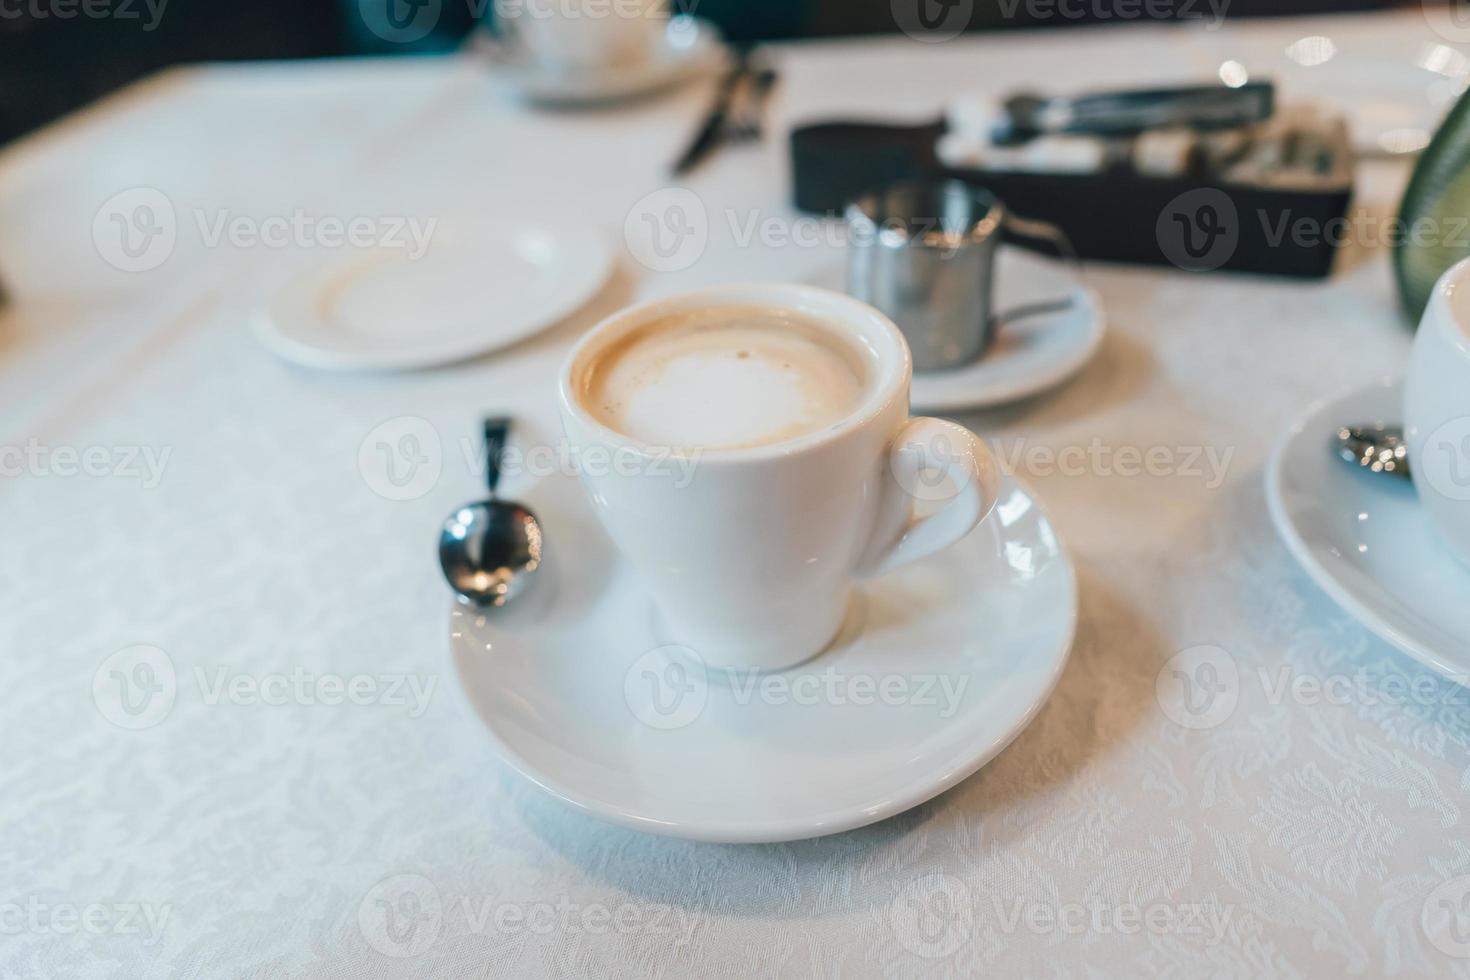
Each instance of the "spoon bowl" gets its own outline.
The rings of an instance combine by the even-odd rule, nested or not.
[[[1410,465],[1402,427],[1378,423],[1373,425],[1345,426],[1339,429],[1335,439],[1335,445],[1338,455],[1347,462],[1358,466],[1370,472],[1406,479],[1410,479]]]
[[[442,524],[438,550],[442,572],[461,603],[481,608],[497,608],[505,605],[526,589],[542,560],[543,537],[540,522],[526,506],[495,497],[501,455],[509,435],[509,419],[487,419],[484,428],[489,499],[457,508]]]
[[[492,500],[463,506],[444,521],[439,544],[439,560],[446,579],[462,603],[476,606],[500,607],[523,591],[541,562],[542,532],[538,520],[530,510],[516,503]]]

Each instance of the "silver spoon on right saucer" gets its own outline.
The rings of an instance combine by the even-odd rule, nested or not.
[[[1401,427],[1381,424],[1356,426],[1345,426],[1338,429],[1335,439],[1335,447],[1339,456],[1346,461],[1371,472],[1409,479],[1410,473],[1407,444]]]

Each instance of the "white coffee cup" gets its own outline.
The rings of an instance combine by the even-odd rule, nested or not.
[[[999,469],[987,446],[971,432],[948,421],[908,416],[911,357],[898,328],[877,310],[839,293],[802,285],[752,284],[718,286],[631,307],[599,323],[574,347],[561,372],[559,400],[566,437],[581,466],[581,479],[600,521],[624,557],[642,577],[658,608],[662,638],[689,648],[706,666],[777,670],[805,661],[827,647],[843,623],[855,579],[872,576],[939,551],[966,536],[993,509],[1000,485]],[[874,366],[855,410],[833,426],[783,442],[736,449],[680,450],[688,468],[671,463],[666,449],[647,445],[604,426],[582,401],[593,366],[636,330],[679,314],[743,304],[777,308],[838,331],[865,351]],[[919,497],[941,497],[925,474],[944,473],[942,504],[931,499],[922,517],[915,511]]]
[[[1470,258],[1450,268],[1438,281],[1425,310],[1412,349],[1405,387],[1405,419],[1411,474],[1423,506],[1451,552],[1470,565]]]
[[[637,64],[652,57],[656,40],[668,23],[668,0],[496,0],[497,23],[501,32],[514,36],[536,62],[551,70],[592,71]]]

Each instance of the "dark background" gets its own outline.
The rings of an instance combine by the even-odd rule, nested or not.
[[[143,0],[0,0],[0,144],[145,74],[168,65],[200,61],[428,53],[453,49],[475,25],[474,11],[490,8],[491,0],[442,0],[442,12],[434,32],[412,44],[389,44],[367,27],[364,17],[383,16],[383,8],[406,0],[167,0],[156,21]],[[675,0],[676,5],[717,22],[730,39],[742,42],[798,36],[887,32],[896,29],[889,0]],[[1291,15],[1395,6],[1399,0],[1229,0],[1228,17]],[[1088,22],[1089,18],[1051,17],[1039,24],[1026,18],[1024,4],[1002,6],[1000,0],[974,0],[971,30],[1066,28]],[[1201,0],[1151,0],[1149,10],[1208,10]],[[94,4],[92,17],[81,14],[82,3]]]

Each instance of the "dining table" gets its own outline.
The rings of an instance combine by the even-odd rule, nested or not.
[[[1414,333],[1398,303],[1385,236],[1424,135],[1467,85],[1469,42],[1415,4],[1387,13],[1284,19],[1099,24],[928,39],[901,34],[774,43],[761,49],[780,74],[760,140],[725,146],[685,178],[668,174],[711,103],[717,76],[616,105],[558,110],[527,104],[480,54],[181,66],[140,81],[0,150],[0,743],[10,760],[0,768],[0,975],[19,977],[432,977],[1261,976],[1470,977],[1470,692],[1379,640],[1313,583],[1272,529],[1263,477],[1274,444],[1311,404],[1403,372]],[[950,414],[988,440],[1004,468],[1036,490],[1078,570],[1080,612],[1070,658],[1053,694],[1016,740],[971,778],[915,809],[855,831],[781,844],[704,844],[615,827],[549,795],[505,766],[460,698],[448,655],[453,604],[434,552],[444,515],[484,494],[476,442],[484,415],[514,415],[522,445],[555,444],[557,369],[581,333],[624,305],[718,283],[775,280],[842,286],[838,224],[793,209],[788,132],[828,118],[933,119],[954,97],[1077,91],[1270,76],[1282,101],[1312,101],[1345,113],[1362,148],[1347,234],[1330,277],[1314,280],[1089,262],[1082,273],[1106,310],[1106,336],[1091,363],[1057,389],[1002,407]],[[289,276],[345,247],[324,228],[471,227],[479,222],[576,222],[598,230],[616,259],[595,298],[547,331],[501,351],[427,371],[332,372],[289,364],[258,341],[255,318]],[[1201,663],[1226,702],[1203,724],[1182,711],[1173,685]],[[672,200],[689,238],[674,252],[648,247]],[[508,473],[502,491],[535,503],[538,476]],[[545,558],[576,563],[575,540]]]

